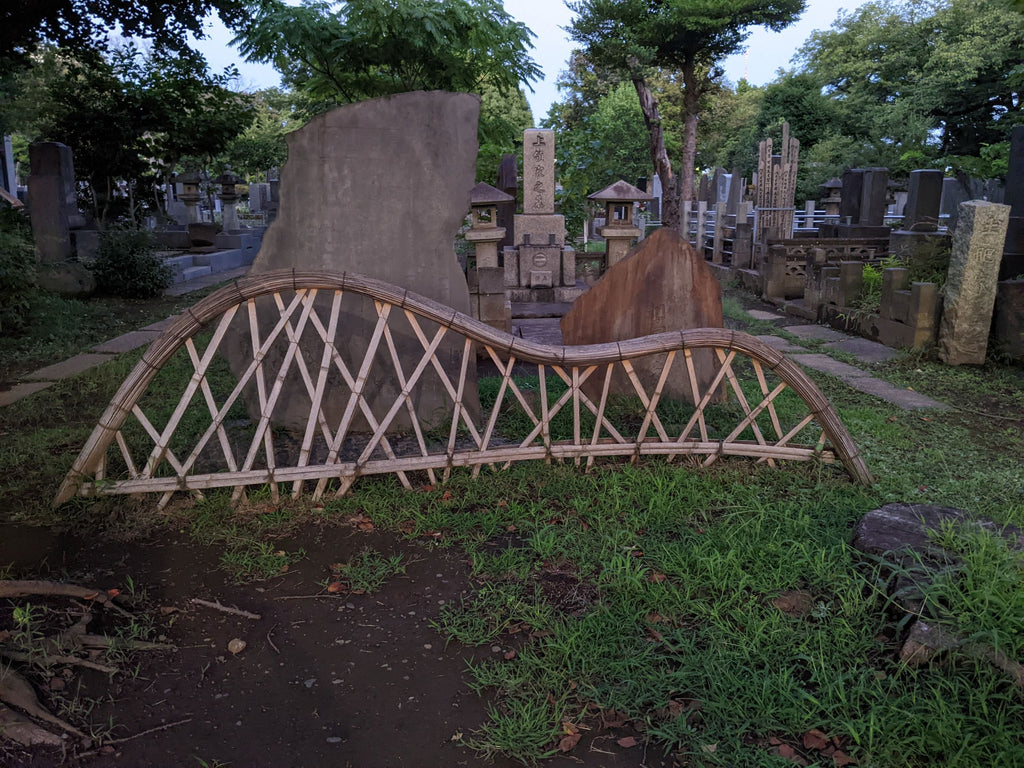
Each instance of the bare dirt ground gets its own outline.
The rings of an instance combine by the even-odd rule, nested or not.
[[[12,576],[52,578],[107,589],[133,588],[156,622],[153,632],[178,650],[137,653],[128,674],[108,675],[79,669],[67,683],[83,700],[100,700],[86,719],[96,730],[110,729],[107,740],[131,738],[87,757],[51,750],[0,752],[0,763],[10,768],[57,766],[105,766],[275,768],[322,766],[369,768],[422,768],[442,766],[512,766],[520,763],[478,755],[463,744],[485,720],[488,701],[466,687],[466,660],[508,653],[518,639],[505,635],[493,646],[472,648],[450,643],[431,625],[444,604],[469,593],[469,568],[459,550],[341,525],[307,529],[288,544],[305,548],[306,557],[274,580],[238,585],[230,582],[218,563],[220,549],[198,546],[187,539],[102,544],[51,535],[40,529],[0,525],[0,563],[14,563]],[[546,763],[553,768],[675,765],[660,754],[645,754],[643,742],[625,749],[616,742],[637,733],[627,725],[605,727],[596,713],[575,749]],[[407,573],[390,578],[376,594],[323,595],[331,564],[349,558],[368,545],[385,556],[402,553]],[[260,615],[252,619],[195,604],[194,597]],[[229,653],[228,642],[237,638],[247,643],[241,654]]]

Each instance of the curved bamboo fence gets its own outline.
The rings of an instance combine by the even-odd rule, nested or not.
[[[713,328],[664,333],[622,342],[574,347],[548,347],[500,332],[452,309],[394,285],[351,273],[283,270],[237,280],[191,307],[155,340],[117,392],[64,481],[54,503],[61,504],[75,495],[161,493],[161,507],[178,491],[200,496],[204,490],[230,486],[239,499],[247,487],[268,485],[276,499],[285,483],[297,497],[307,482],[314,498],[345,493],[359,476],[393,473],[409,488],[411,473],[425,473],[429,483],[456,467],[504,466],[527,459],[584,461],[588,469],[598,458],[658,455],[709,465],[724,456],[744,456],[774,465],[778,461],[840,461],[854,480],[868,485],[872,478],[835,410],[809,378],[780,353],[745,333]],[[427,418],[417,410],[424,386],[441,393],[447,405],[444,414]],[[662,396],[672,373],[688,382],[694,403],[681,403]],[[714,380],[701,389],[694,353],[705,348],[714,354]],[[497,371],[478,400],[473,374],[478,354]],[[653,360],[656,376],[645,383],[636,370],[643,359]],[[302,407],[298,426],[280,427],[284,411]],[[632,386],[632,392],[614,394],[613,375]],[[363,306],[362,320],[348,306],[354,302]],[[442,342],[451,350],[446,368]],[[224,356],[234,356],[230,372]]]

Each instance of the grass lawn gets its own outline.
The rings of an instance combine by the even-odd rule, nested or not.
[[[802,463],[771,468],[733,460],[702,471],[663,462],[601,464],[591,474],[569,465],[524,464],[474,480],[457,472],[446,485],[404,492],[392,478],[361,480],[350,496],[319,506],[286,501],[263,514],[236,514],[221,493],[158,518],[149,503],[77,500],[53,512],[48,502],[112,394],[134,363],[141,350],[0,410],[0,490],[19,505],[7,509],[5,519],[132,535],[184,524],[198,541],[223,545],[223,565],[242,580],[267,576],[303,554],[288,545],[287,534],[304,525],[362,518],[383,530],[461,550],[471,562],[475,593],[460,603],[446,605],[434,623],[444,642],[476,646],[501,642],[516,652],[467,666],[465,683],[491,700],[489,720],[465,741],[481,754],[539,760],[600,719],[630,721],[651,752],[668,752],[686,766],[842,765],[848,759],[862,766],[1024,766],[1024,693],[1006,673],[968,653],[952,652],[916,669],[898,661],[911,618],[892,588],[892,567],[860,555],[850,545],[854,526],[864,513],[891,500],[943,504],[1024,528],[1024,372],[1018,367],[949,368],[909,354],[874,369],[875,374],[953,405],[949,410],[905,412],[820,374],[810,374],[837,408],[877,480],[873,488],[856,487],[836,468]],[[920,612],[976,643],[990,644],[1012,659],[1024,661],[1024,587],[1021,557],[992,535],[948,530],[935,533],[960,562],[926,588]],[[367,553],[354,565],[368,582],[401,566]]]

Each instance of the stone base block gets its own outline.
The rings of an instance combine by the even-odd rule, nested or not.
[[[514,229],[517,245],[527,244],[534,245],[556,245],[560,247],[565,246],[565,231],[564,216],[555,214],[517,214],[514,220]]]

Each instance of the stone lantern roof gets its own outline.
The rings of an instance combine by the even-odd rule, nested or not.
[[[588,196],[588,199],[603,202],[628,202],[652,200],[655,198],[650,194],[645,192],[623,180],[620,180],[605,188]]]
[[[479,182],[471,191],[471,198],[470,202],[471,206],[486,206],[515,201],[514,197],[484,182]]]
[[[842,182],[838,177],[834,177],[820,185],[820,188],[824,190],[836,190],[842,188]]]

